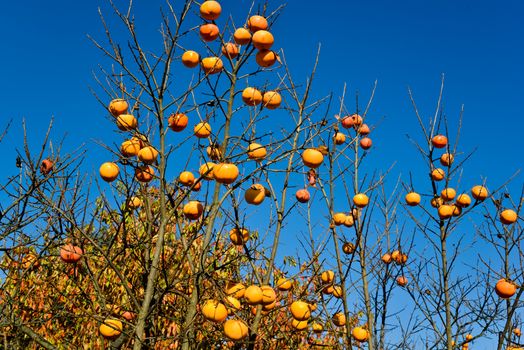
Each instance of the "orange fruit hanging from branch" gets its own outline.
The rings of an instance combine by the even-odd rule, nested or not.
[[[235,43],[241,45],[246,45],[250,43],[252,38],[251,34],[247,29],[243,28],[240,28],[236,29],[233,36],[234,38]]]
[[[135,179],[140,182],[145,183],[152,181],[154,177],[155,172],[153,167],[147,165],[143,165],[136,168],[135,169]]]
[[[106,162],[101,165],[99,169],[100,176],[101,176],[103,180],[107,182],[111,182],[115,180],[118,176],[119,172],[119,168],[117,164],[112,162]]]
[[[213,168],[213,174],[214,178],[218,183],[225,184],[230,184],[234,182],[237,178],[239,174],[239,170],[237,166],[231,163],[218,163]]]
[[[184,66],[189,68],[193,68],[199,65],[200,61],[200,56],[197,52],[190,50],[184,52],[181,58],[182,62]]]
[[[223,45],[221,50],[223,55],[231,59],[232,59],[236,58],[239,54],[239,48],[237,44],[228,42]]]
[[[268,109],[272,110],[276,109],[281,105],[282,99],[281,95],[278,92],[274,91],[268,91],[263,94],[263,105]]]
[[[218,26],[214,24],[210,23],[208,23],[200,26],[200,35],[202,39],[206,42],[210,42],[213,41],[218,38],[220,32]]]
[[[230,319],[225,322],[223,328],[224,334],[228,339],[233,340],[241,340],[248,336],[249,331],[248,327],[244,321],[237,319]]]
[[[69,244],[64,245],[60,250],[60,256],[62,260],[66,263],[75,263],[79,262],[82,257],[83,253],[83,250],[79,247],[69,243]]]
[[[126,114],[129,106],[127,102],[123,99],[113,99],[110,103],[108,108],[111,114],[116,117],[121,114]]]
[[[439,134],[434,136],[431,141],[434,147],[437,148],[443,148],[447,146],[448,140],[446,136],[442,135]]]
[[[203,2],[200,7],[200,14],[203,19],[210,20],[214,20],[218,19],[221,13],[221,5],[216,1],[212,0],[208,0]]]
[[[175,114],[171,114],[168,119],[168,124],[170,129],[176,132],[179,132],[183,130],[187,127],[188,123],[188,116],[182,113],[177,113]]]
[[[274,43],[274,38],[272,34],[268,31],[264,30],[258,30],[253,34],[252,38],[252,42],[254,47],[260,50],[269,50],[272,46]]]
[[[316,149],[312,148],[308,148],[301,155],[303,162],[304,165],[311,168],[318,168],[322,163],[324,158],[322,153]]]
[[[252,15],[248,20],[247,25],[249,29],[252,33],[254,33],[260,30],[266,30],[268,27],[268,23],[265,17],[258,15]]]
[[[257,89],[253,87],[248,87],[243,90],[242,95],[242,99],[245,104],[249,106],[255,106],[261,103],[263,99],[262,93]]]
[[[515,284],[505,279],[500,279],[496,284],[495,288],[496,294],[500,297],[504,299],[507,299],[511,297],[516,293],[517,287]]]

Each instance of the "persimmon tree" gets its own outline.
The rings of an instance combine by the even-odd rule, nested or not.
[[[295,348],[306,349],[467,348],[472,340],[498,331],[498,348],[517,343],[514,330],[518,317],[520,295],[515,284],[521,277],[512,261],[521,261],[518,214],[521,203],[512,203],[515,212],[503,212],[501,202],[482,180],[470,195],[450,191],[466,165],[459,158],[458,143],[451,145],[447,122],[439,105],[428,126],[416,110],[424,141],[415,142],[430,175],[428,188],[420,192],[407,180],[389,180],[390,163],[383,166],[386,171],[370,171],[364,166],[373,153],[373,103],[376,83],[365,105],[348,103],[345,87],[340,97],[329,91],[320,100],[312,97],[319,54],[305,82],[297,82],[271,27],[283,8],[254,3],[240,19],[229,16],[227,3],[187,0],[165,4],[161,16],[159,44],[150,46],[140,35],[144,25],[135,15],[132,1],[124,8],[110,1],[111,17],[99,12],[106,38],[90,38],[108,63],[94,76],[98,86],[91,89],[114,132],[114,140],[100,140],[106,158],[95,181],[81,173],[84,151],[64,152],[46,136],[37,155],[26,143],[20,154],[20,171],[2,187],[2,284],[0,324],[5,348],[45,349],[262,349]],[[482,234],[500,252],[503,273],[481,258],[470,277],[455,272],[460,261],[460,239],[453,235],[460,223],[483,208],[489,229]],[[493,293],[494,276],[502,278],[500,295],[516,298],[503,304]],[[397,310],[396,299],[410,295],[408,310]],[[413,236],[423,234],[429,245],[420,248]],[[283,247],[296,239],[295,253]]]

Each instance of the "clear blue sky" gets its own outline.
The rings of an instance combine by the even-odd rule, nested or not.
[[[272,31],[276,38],[276,47],[284,49],[287,60],[296,79],[305,79],[313,63],[318,44],[323,45],[314,93],[318,98],[332,92],[339,97],[344,83],[348,83],[350,100],[358,89],[363,99],[368,97],[374,81],[379,80],[374,106],[369,115],[371,124],[380,123],[373,135],[374,148],[367,169],[386,168],[396,160],[395,174],[413,172],[419,176],[425,176],[424,172],[414,168],[412,159],[418,155],[406,138],[407,133],[420,140],[420,133],[407,93],[408,85],[413,89],[420,110],[426,118],[433,113],[442,73],[446,75],[444,106],[452,131],[455,131],[461,104],[466,105],[460,150],[467,153],[478,147],[478,151],[466,165],[463,181],[467,187],[487,176],[488,186],[497,187],[524,164],[522,141],[524,84],[524,23],[522,19],[524,3],[518,0],[504,0],[497,2],[482,0],[331,1],[304,1],[290,0]],[[66,149],[72,150],[83,142],[97,152],[88,152],[86,166],[88,171],[94,172],[106,154],[92,139],[111,142],[113,129],[106,117],[107,113],[90,94],[88,86],[95,86],[91,73],[103,59],[101,53],[87,40],[86,33],[101,39],[104,34],[97,14],[97,6],[108,7],[103,1],[30,0],[24,2],[0,1],[0,38],[1,42],[0,75],[2,82],[0,89],[0,127],[13,118],[13,128],[0,148],[7,155],[0,170],[2,177],[15,172],[13,150],[22,146],[21,121],[25,117],[33,145],[38,145],[51,117],[55,118],[54,138],[66,136]],[[162,1],[137,1],[137,16],[150,25],[144,32],[144,42],[154,42],[159,24],[158,9]],[[230,9],[232,1],[222,1],[224,10],[232,13],[239,24],[250,2],[234,1],[236,9]],[[522,184],[523,174],[511,186],[516,197]]]
[[[381,162],[399,161],[398,170],[404,172],[410,166],[402,160],[414,154],[406,141],[406,134],[419,135],[406,91],[407,85],[413,88],[420,110],[427,115],[433,111],[441,73],[446,73],[445,109],[452,124],[456,120],[461,103],[465,104],[465,117],[461,146],[465,152],[479,146],[479,151],[469,164],[470,175],[487,176],[491,179],[505,178],[523,164],[521,137],[524,115],[521,105],[524,94],[524,48],[522,41],[524,30],[521,15],[524,10],[524,4],[517,0],[505,0],[495,4],[490,1],[383,1],[332,1],[314,2],[290,1],[272,30],[276,36],[276,46],[282,47],[297,79],[305,78],[312,64],[318,43],[323,44],[315,91],[319,97],[332,91],[339,95],[345,82],[349,83],[350,95],[359,90],[363,98],[367,97],[375,78],[379,83],[372,115],[377,121],[384,117],[374,137],[375,150],[381,153]],[[73,1],[55,0],[43,2],[34,0],[26,2],[4,1],[0,3],[0,27],[2,46],[0,73],[2,79],[0,125],[10,118],[14,120],[13,131],[6,140],[6,144],[20,144],[19,124],[26,117],[31,135],[36,135],[45,128],[51,116],[55,116],[55,136],[69,135],[70,146],[93,138],[107,140],[108,135],[98,126],[109,126],[103,117],[106,113],[90,94],[87,87],[94,84],[91,73],[102,60],[100,54],[85,37],[88,33],[98,38],[103,36],[97,14],[97,6],[107,7],[103,1]],[[160,1],[137,1],[139,17],[149,21],[151,41],[155,39]],[[232,11],[239,23],[249,2],[241,1]],[[227,12],[231,10],[226,1],[224,7]]]

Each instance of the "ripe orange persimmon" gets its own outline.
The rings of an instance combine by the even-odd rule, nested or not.
[[[280,94],[278,92],[274,91],[268,91],[263,94],[263,99],[262,99],[264,107],[271,110],[277,109],[281,104],[282,102],[282,98]]]
[[[223,55],[231,59],[232,59],[236,58],[239,54],[239,49],[238,45],[234,43],[228,42],[223,45],[221,50]]]
[[[328,284],[333,282],[334,280],[334,272],[331,270],[327,270],[323,272],[322,271],[321,278],[322,282]]]
[[[221,6],[217,1],[211,0],[207,0],[202,3],[200,7],[200,14],[203,19],[210,20],[217,20],[221,13]]]
[[[201,64],[201,66],[203,70],[206,74],[215,74],[221,72],[223,69],[223,61],[218,57],[213,56],[211,57],[207,57],[202,59]]]
[[[404,287],[408,284],[408,281],[406,277],[404,276],[400,276],[398,277],[397,277],[396,281],[399,286]]]
[[[360,342],[364,342],[368,340],[369,336],[369,333],[367,329],[363,327],[354,327],[352,331],[352,337],[356,340]]]
[[[386,264],[390,264],[392,261],[393,260],[391,254],[387,253],[386,252],[383,256],[382,254],[381,260]]]
[[[307,302],[301,301],[294,301],[290,306],[290,310],[294,318],[299,321],[303,321],[309,319],[311,314],[311,311],[309,306]]]
[[[258,65],[265,68],[270,67],[275,64],[278,59],[278,56],[276,52],[271,50],[267,50],[263,49],[265,50],[259,50],[255,57],[256,61]]]
[[[250,43],[251,39],[251,34],[247,29],[243,28],[240,28],[236,29],[233,36],[234,38],[235,43],[241,45],[246,45]]]
[[[415,192],[411,192],[407,194],[406,193],[405,200],[407,205],[412,206],[416,206],[420,204],[420,202],[421,198],[419,194]]]
[[[253,15],[249,19],[248,18],[247,25],[250,31],[254,33],[260,30],[265,30],[268,28],[268,24],[267,20],[263,17],[259,15]]]
[[[136,118],[133,115],[129,114],[121,114],[117,116],[116,121],[117,126],[120,130],[125,131],[129,131],[133,130],[137,127],[138,123]]]
[[[100,176],[101,176],[103,180],[107,182],[111,182],[115,180],[118,176],[119,172],[119,168],[117,164],[112,162],[106,162],[101,165],[99,169]]]
[[[264,200],[266,196],[266,191],[263,185],[259,184],[252,184],[246,191],[244,197],[247,203],[250,204],[257,205],[261,204]]]
[[[261,92],[257,89],[253,87],[248,87],[243,90],[242,95],[242,99],[245,104],[249,106],[255,106],[261,103],[263,99],[263,96]]]
[[[476,185],[471,189],[471,193],[472,197],[478,201],[482,201],[486,199],[488,197],[489,193],[486,187],[480,185]]]
[[[316,149],[312,148],[308,148],[301,155],[304,165],[311,168],[318,168],[322,163],[324,158],[321,152]]]
[[[351,115],[351,117],[353,121],[353,127],[358,127],[362,125],[363,121],[363,120],[362,116],[359,115],[355,113],[356,114]]]
[[[339,313],[335,313],[332,318],[333,323],[337,326],[340,327],[344,326],[346,323],[346,317],[344,313],[340,312]]]
[[[344,295],[343,294],[342,286],[338,285],[334,285],[332,295],[336,298],[340,298]]]
[[[152,181],[155,173],[154,170],[151,166],[144,165],[136,168],[135,169],[135,179],[140,182],[146,183]]]
[[[239,300],[236,298],[232,296],[226,296],[225,300],[225,304],[228,309],[228,313],[230,312],[234,312],[234,310],[239,310],[243,307],[242,306]]]
[[[184,66],[189,68],[193,68],[199,65],[200,61],[200,56],[197,52],[190,50],[183,52],[181,59]]]
[[[113,99],[110,103],[108,108],[111,114],[116,117],[121,114],[126,114],[129,106],[127,102],[123,99]]]
[[[101,323],[99,330],[101,335],[108,339],[114,339],[118,337],[121,333],[123,329],[123,325],[121,321],[114,319],[106,319],[102,325]]]
[[[431,178],[435,181],[440,181],[444,179],[445,178],[445,174],[444,170],[440,168],[435,168],[431,173]]]
[[[205,122],[201,122],[197,124],[196,124],[194,128],[194,135],[199,138],[206,138],[210,136],[211,134],[211,127],[209,123]]]
[[[441,197],[436,197],[431,199],[430,203],[432,207],[437,208],[443,204],[445,203]]]
[[[317,333],[322,333],[324,329],[323,325],[317,322],[314,322],[312,325],[312,330],[313,332],[319,334]]]
[[[219,183],[226,184],[230,184],[234,182],[237,178],[239,174],[239,171],[237,166],[233,164],[229,163],[218,163],[213,168],[213,175],[215,180]]]
[[[296,199],[301,203],[305,203],[309,201],[310,197],[310,194],[308,190],[306,189],[299,189],[295,194]]]
[[[138,197],[136,196],[132,196],[127,202],[128,209],[129,208],[134,210],[142,206],[142,200]]]
[[[342,247],[342,251],[346,254],[353,254],[355,251],[355,245],[353,243],[349,242],[345,242]]]
[[[369,134],[370,133],[370,129],[368,125],[366,124],[362,124],[357,130],[358,133],[364,136]]]
[[[345,128],[347,129],[353,127],[354,125],[354,119],[349,115],[343,116],[345,117],[340,118],[341,125]]]
[[[469,206],[471,204],[471,200],[470,196],[464,193],[458,195],[456,201],[456,205],[464,208]]]
[[[46,175],[50,173],[53,169],[54,164],[53,161],[47,158],[47,159],[42,160],[41,164],[40,165],[40,172],[44,175]]]
[[[225,322],[223,327],[224,331],[224,335],[231,340],[241,340],[247,336],[249,332],[248,326],[242,320],[236,319],[230,319]]]
[[[123,142],[122,143],[120,149],[121,153],[124,157],[128,157],[135,156],[137,155],[141,148],[140,144],[137,140],[131,139]]]
[[[513,210],[509,209],[504,209],[500,214],[500,220],[503,224],[507,225],[515,223],[517,221],[518,217],[517,213]]]
[[[262,304],[267,305],[269,305],[275,303],[277,298],[275,290],[270,286],[266,285],[265,285],[261,287],[262,293]]]
[[[226,288],[226,293],[228,296],[232,296],[238,299],[243,297],[245,293],[246,288],[243,283],[237,282],[231,282],[231,281],[227,283]]]
[[[188,116],[182,113],[177,113],[175,114],[171,114],[168,119],[168,124],[170,129],[176,132],[179,132],[183,130],[187,127],[188,123]]]
[[[333,137],[334,143],[338,145],[344,144],[346,140],[346,135],[340,132],[336,132]]]
[[[500,279],[496,284],[495,288],[496,294],[500,297],[504,299],[507,299],[511,297],[516,293],[517,287],[515,284],[505,279]]]
[[[367,150],[372,147],[372,142],[371,138],[367,137],[365,137],[360,140],[360,145],[362,149]]]
[[[261,303],[263,299],[263,293],[262,289],[258,286],[254,285],[251,285],[246,288],[244,292],[244,298],[249,305],[256,305]]]
[[[457,216],[461,215],[462,211],[462,207],[455,204],[452,205],[453,210],[453,214],[451,215],[456,216]]]
[[[398,261],[399,257],[400,259],[401,252],[399,250],[395,250],[391,253],[391,257],[394,261]]]
[[[151,164],[155,162],[158,156],[158,152],[154,147],[150,146],[147,146],[143,148],[138,152],[138,159],[146,164]]]
[[[359,194],[355,194],[353,198],[353,202],[358,208],[362,208],[368,205],[369,203],[369,198],[366,194],[362,193],[357,193]]]
[[[199,218],[202,214],[204,209],[202,204],[198,201],[194,200],[190,201],[184,205],[183,209],[183,213],[185,217],[191,220],[195,220]]]
[[[454,158],[453,154],[449,153],[445,153],[441,155],[440,159],[440,163],[444,166],[449,166],[453,163],[454,159]]]
[[[454,199],[456,195],[456,191],[452,188],[446,188],[441,191],[441,198],[445,201],[450,201]]]
[[[438,212],[439,218],[443,220],[448,219],[453,216],[454,210],[455,208],[451,205],[443,204],[438,207]]]
[[[247,229],[243,228],[234,228],[229,231],[229,235],[231,242],[235,245],[242,245],[246,243],[249,239],[250,237],[249,232]]]
[[[355,220],[353,215],[349,214],[348,216],[347,214],[343,223],[344,226],[348,227],[352,227],[354,224]]]
[[[267,154],[267,151],[265,147],[260,144],[256,143],[250,143],[248,146],[247,150],[248,158],[250,159],[257,160],[261,160],[265,158]]]
[[[178,178],[178,180],[182,185],[187,186],[192,186],[195,180],[195,177],[193,173],[189,171],[184,171],[182,172],[181,172]]]
[[[332,220],[335,225],[338,226],[344,225],[346,221],[347,217],[347,215],[346,214],[342,212],[338,212],[338,213],[333,214],[333,218]]]
[[[202,313],[207,320],[215,322],[224,322],[228,315],[227,309],[224,304],[220,303],[216,300],[207,300],[202,307],[201,310]]]
[[[442,135],[435,135],[432,139],[431,141],[434,147],[437,148],[443,148],[447,146],[448,140],[446,136]]]
[[[282,277],[278,279],[276,285],[278,289],[282,291],[286,291],[292,288],[293,284],[293,281],[289,279]]]
[[[216,164],[212,162],[206,162],[200,166],[199,171],[200,177],[201,175],[204,180],[211,180],[214,178],[213,175],[213,168]]]
[[[217,38],[218,38],[220,32],[218,26],[214,24],[210,23],[207,23],[200,26],[200,35],[203,40],[207,42],[209,42],[213,41]]]
[[[74,245],[70,243],[65,245],[60,249],[60,256],[62,260],[66,263],[77,263],[81,259],[83,254],[83,250],[78,246]]]
[[[269,50],[272,46],[274,43],[274,38],[272,34],[268,31],[264,30],[258,30],[253,34],[252,38],[252,42],[254,47],[260,50]]]
[[[322,290],[323,294],[325,294],[329,295],[333,294],[334,289],[333,285],[329,285],[325,286]]]
[[[290,323],[291,327],[295,329],[295,330],[302,331],[307,329],[308,325],[308,320],[303,320],[301,321],[293,318]]]

